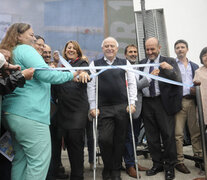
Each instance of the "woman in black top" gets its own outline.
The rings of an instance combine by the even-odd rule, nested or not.
[[[67,82],[63,84],[54,86],[52,92],[53,98],[58,104],[57,116],[58,120],[57,123],[58,127],[64,138],[64,141],[67,148],[69,159],[71,166],[71,173],[70,180],[83,180],[84,178],[83,174],[84,154],[84,138],[89,106],[88,102],[87,93],[87,84],[82,82],[86,81],[90,78],[87,71],[82,71],[83,75],[84,73],[85,80],[78,82]],[[79,45],[76,41],[68,41],[65,46],[63,52],[63,56],[73,67],[77,67],[88,66],[88,63],[84,60],[82,60],[82,51]]]

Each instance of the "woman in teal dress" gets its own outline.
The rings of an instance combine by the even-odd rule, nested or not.
[[[3,104],[4,118],[3,122],[10,132],[12,137],[12,142],[15,154],[12,164],[12,180],[45,180],[50,162],[51,152],[51,146],[49,126],[50,122],[50,117],[49,113],[50,109],[50,88],[51,84],[58,84],[73,80],[75,76],[77,76],[78,72],[73,73],[69,72],[51,71],[40,71],[36,70],[32,80],[26,82],[23,88],[16,88],[14,92],[4,97]],[[43,59],[32,46],[36,40],[32,29],[29,24],[21,23],[14,23],[8,30],[5,37],[0,44],[0,48],[9,50],[12,54],[13,63],[20,65],[22,70],[32,67],[35,68],[49,68]]]

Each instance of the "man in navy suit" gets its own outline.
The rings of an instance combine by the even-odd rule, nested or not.
[[[184,86],[182,90],[182,110],[177,113],[175,117],[175,135],[176,141],[177,155],[177,159],[178,161],[175,167],[177,170],[185,174],[189,174],[190,173],[189,169],[185,166],[184,161],[183,149],[184,129],[187,121],[187,125],[190,133],[192,148],[193,148],[194,156],[198,157],[202,157],[202,153],[201,138],[199,126],[198,121],[196,117],[196,112],[195,97],[191,95],[190,94],[190,87]],[[182,82],[185,84],[189,84],[189,85],[193,84],[193,80],[195,72],[195,71],[199,66],[191,61],[186,57],[186,55],[188,51],[188,43],[184,40],[180,39],[182,40],[177,40],[174,45],[175,52],[177,56],[176,61],[180,70],[182,77]],[[195,166],[199,168],[200,164],[196,161]],[[203,166],[203,164],[200,165]]]
[[[180,92],[182,91],[181,87],[174,85],[151,79],[149,79],[150,85],[142,90],[143,94],[143,100],[142,115],[144,123],[147,140],[150,154],[153,162],[153,166],[150,170],[146,171],[146,175],[151,176],[156,174],[161,171],[165,170],[165,179],[168,180],[174,179],[174,166],[176,162],[176,155],[175,132],[175,123],[174,116],[181,108]],[[146,40],[145,46],[147,58],[142,60],[140,63],[143,64],[156,63],[160,63],[160,67],[145,67],[139,69],[146,73],[150,73],[162,77],[176,81],[181,81],[180,71],[174,58],[160,56],[160,50],[161,46],[160,45],[158,39],[153,37]],[[164,151],[162,152],[161,144],[163,144]]]

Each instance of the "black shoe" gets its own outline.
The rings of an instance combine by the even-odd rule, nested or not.
[[[204,170],[204,163],[195,162],[195,167],[201,169],[203,172]]]
[[[157,174],[158,173],[163,171],[163,167],[161,166],[159,167],[153,166],[151,169],[146,171],[146,175],[148,176],[152,176]]]
[[[110,180],[111,178],[111,171],[107,169],[104,168],[102,172],[102,176],[103,180]]]
[[[172,170],[166,170],[165,173],[165,180],[173,180],[175,177],[174,169],[170,169]]]

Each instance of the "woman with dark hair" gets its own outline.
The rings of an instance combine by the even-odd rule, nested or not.
[[[199,85],[200,85],[201,97],[203,109],[204,123],[206,126],[207,128],[207,110],[206,112],[207,106],[207,90],[206,92],[207,86],[207,47],[203,48],[200,54],[200,62],[204,65],[195,71],[194,82],[194,86]],[[191,90],[191,94],[195,95],[195,87],[192,87]],[[204,177],[198,177],[200,178],[196,178],[196,180],[206,180],[206,178]],[[201,163],[199,166],[204,170],[205,170],[204,165],[204,163]]]
[[[4,97],[3,105],[4,117],[3,122],[4,124],[10,132],[12,137],[12,142],[15,154],[12,164],[12,179],[19,180],[45,180],[49,165],[51,154],[51,145],[49,127],[50,121],[50,117],[49,113],[50,109],[50,84],[52,83],[57,84],[66,82],[73,79],[79,72],[72,73],[70,72],[48,71],[35,71],[33,79],[25,82],[24,88],[16,88],[14,92]],[[22,70],[32,67],[35,68],[49,68],[42,58],[33,47],[35,40],[33,30],[29,24],[21,23],[14,23],[8,30],[5,37],[0,44],[0,48],[8,50],[12,53],[12,59],[14,64],[20,65]]]
[[[201,84],[200,87],[202,98],[203,109],[204,119],[205,124],[207,125],[207,110],[206,112],[207,106],[207,93],[206,88],[207,90],[207,47],[203,48],[200,54],[200,60],[202,65],[203,63],[203,66],[196,70],[195,73],[194,81]]]
[[[42,55],[44,48],[45,41],[44,38],[38,35],[35,35],[36,40],[34,44],[34,47],[41,56],[42,56]]]
[[[84,144],[85,130],[86,124],[88,117],[88,101],[86,87],[87,89],[87,84],[85,84],[90,78],[87,71],[81,71],[84,75],[85,79],[82,80],[82,83],[78,82],[67,82],[63,84],[54,86],[54,98],[58,103],[57,117],[58,119],[57,124],[60,129],[61,134],[60,137],[64,136],[64,141],[67,148],[70,163],[71,167],[71,173],[70,180],[83,180],[84,178],[83,174],[84,152]],[[79,67],[88,66],[88,63],[84,60],[82,60],[82,51],[79,45],[76,41],[68,41],[65,46],[63,50],[63,57],[74,67]]]
[[[205,49],[204,47],[200,53],[200,57],[199,55],[201,64],[203,64],[206,68],[207,64],[206,66],[207,61],[206,63],[207,49],[207,47],[205,47]]]

